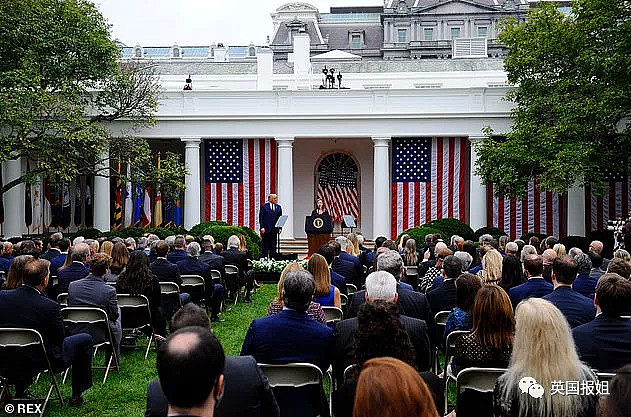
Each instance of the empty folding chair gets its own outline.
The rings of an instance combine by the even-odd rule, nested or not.
[[[357,288],[354,284],[348,283],[346,283],[346,287],[348,295],[352,294],[356,292],[357,292]]]
[[[448,399],[448,387],[451,380],[456,380],[456,376],[453,372],[450,363],[453,356],[453,351],[455,347],[455,341],[460,337],[469,333],[469,331],[453,331],[447,336],[445,346],[445,358],[444,377],[445,385],[444,389],[445,413],[447,413]]]

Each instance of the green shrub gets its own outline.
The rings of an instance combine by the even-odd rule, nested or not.
[[[425,245],[425,237],[430,234],[439,234],[443,237],[443,233],[439,230],[431,227],[423,226],[419,226],[421,227],[417,227],[403,231],[397,238],[396,243],[399,244],[401,239],[401,235],[407,234],[416,241],[417,248],[424,247]]]
[[[208,227],[215,226],[228,226],[227,222],[221,221],[211,221],[207,222],[203,222],[195,226],[190,230],[190,234],[194,236],[202,236],[206,234],[208,233],[204,232]]]
[[[495,239],[499,239],[499,237],[503,235],[508,235],[503,230],[498,228],[492,227],[484,227],[475,231],[473,238],[475,242],[479,241],[480,236],[484,234],[488,234],[492,235]]]
[[[430,227],[439,230],[444,238],[448,243],[453,235],[457,235],[462,237],[466,240],[473,240],[474,232],[470,226],[458,219],[450,218],[445,218],[443,219],[437,219],[423,225],[422,227]]]
[[[243,226],[232,226],[212,224],[214,222],[206,222],[195,226],[191,229],[190,233],[195,236],[202,236],[207,234],[213,236],[216,242],[220,242],[226,247],[228,239],[231,235],[237,235],[241,234],[245,235],[247,243],[247,248],[250,252],[253,259],[260,259],[260,254],[261,238],[252,230]]]

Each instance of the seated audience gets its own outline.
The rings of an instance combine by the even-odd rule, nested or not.
[[[353,417],[394,417],[403,416],[426,417],[439,417],[437,409],[432,399],[431,393],[426,384],[411,366],[397,359],[386,357],[372,359],[364,363],[357,384],[354,406]]]
[[[185,238],[182,236],[176,236],[174,240],[173,245],[174,249],[167,255],[167,260],[172,263],[177,264],[179,261],[186,260],[188,256],[185,250],[186,246]]]
[[[311,302],[315,289],[315,283],[310,273],[306,271],[296,271],[287,274],[283,284],[284,308],[278,314],[254,320],[249,327],[242,346],[241,355],[252,355],[260,363],[279,363],[302,362],[313,363],[325,373],[331,363],[331,355],[333,344],[333,330],[326,326],[311,319],[306,313],[307,309]],[[281,410],[281,416],[311,416],[317,413],[328,415],[328,407],[322,404],[320,392],[308,386],[303,389],[275,389],[274,392]]]
[[[112,251],[112,261],[110,267],[110,273],[109,280],[116,281],[118,277],[125,268],[128,262],[129,258],[129,251],[125,243],[121,242],[118,242],[114,244]]]
[[[50,272],[51,276],[57,276],[58,269],[63,266],[67,259],[68,251],[70,247],[70,243],[69,239],[61,239],[58,244],[60,252],[59,254],[50,260]]]
[[[371,251],[366,254],[365,259],[364,265],[368,268],[372,266],[376,257],[377,253],[377,251],[383,244],[387,239],[383,236],[380,236],[375,239],[375,247],[373,251]]]
[[[429,268],[422,278],[419,278],[419,291],[425,293],[431,290],[435,282],[435,279],[442,276],[442,261],[448,256],[454,255],[452,251],[446,248],[443,242],[438,242],[441,244],[437,244],[435,248],[436,254],[436,261],[435,265]]]
[[[359,247],[359,242],[358,237],[356,233],[349,233],[346,237],[348,241],[347,250],[348,254],[358,258],[360,256],[361,252],[360,248]]]
[[[305,269],[297,262],[292,262],[284,268],[280,276],[277,287],[277,297],[271,302],[267,312],[268,316],[277,314],[284,309],[284,300],[283,287],[285,278],[288,273]],[[307,314],[314,320],[326,325],[326,317],[319,303],[311,301],[307,310]]]
[[[340,293],[347,295],[346,278],[333,270],[331,266],[335,258],[335,248],[331,244],[325,243],[319,248],[318,253],[324,257],[327,263],[331,279],[332,284],[339,289]]]
[[[509,256],[513,256],[516,257],[519,251],[519,247],[517,243],[515,242],[509,242],[506,244],[505,251],[505,255]]]
[[[536,298],[530,298],[520,303],[516,311],[516,329],[509,369],[497,381],[493,396],[493,416],[498,417],[557,417],[561,416],[584,417],[594,417],[598,398],[595,392],[589,395],[551,395],[552,381],[577,381],[579,386],[589,382],[593,387],[597,381],[595,376],[589,368],[578,359],[570,329],[561,312],[548,301]],[[542,397],[534,397],[523,393],[520,388],[520,382],[525,376],[533,378],[545,391]],[[540,392],[537,388],[530,386],[530,390],[534,389]]]
[[[174,283],[181,287],[182,281],[177,265],[167,260],[168,248],[166,241],[158,241],[155,247],[156,259],[150,266],[152,272],[157,278],[159,282],[169,282]],[[182,304],[190,303],[190,295],[187,293],[181,293],[180,298]],[[178,309],[171,306],[163,306],[169,311],[175,312]],[[169,317],[173,314],[167,314]]]
[[[357,263],[352,259],[353,257],[342,250],[342,244],[347,245],[347,239],[341,236],[342,239],[337,239],[329,243],[334,249],[334,259],[331,265],[331,269],[345,278],[346,282],[354,284],[359,288],[363,285],[362,277],[363,273],[363,269],[359,263],[359,259],[357,258]]]
[[[595,252],[589,252],[588,255],[590,259],[592,267],[590,271],[590,276],[589,274],[590,279],[597,281],[605,272],[601,268],[603,261],[603,259],[601,255]]]
[[[595,273],[593,276],[591,273],[592,268],[591,261],[588,255],[583,253],[577,253],[573,257],[577,264],[577,275],[573,285],[573,289],[584,296],[593,299],[593,297],[598,279]]]
[[[484,283],[489,284],[499,284],[501,280],[502,276],[502,266],[503,258],[499,251],[493,249],[487,251],[482,259],[482,269],[480,273],[482,279]]]
[[[415,239],[410,238],[406,241],[402,256],[404,262],[404,266],[416,266],[420,263],[421,259],[418,254],[416,247],[416,243]]]
[[[6,248],[13,247],[13,245],[9,242],[0,242],[0,271],[2,271],[6,273],[8,273],[10,267],[12,262],[13,258],[5,255]]]
[[[553,286],[542,278],[543,265],[541,256],[536,255],[526,255],[524,262],[524,267],[526,272],[527,280],[526,282],[510,289],[509,294],[514,308],[523,300],[532,297],[541,297],[550,293],[553,291]]]
[[[275,417],[279,416],[279,410],[274,396],[265,377],[252,356],[228,356],[225,363],[224,378],[226,382],[222,398],[216,408],[216,417],[264,417],[268,416]],[[181,308],[174,316],[171,327],[173,333],[190,326],[200,327],[206,330],[211,328],[209,319],[205,311],[194,304],[190,303]],[[156,379],[147,385],[147,401],[145,413],[145,417],[167,417],[168,403],[159,381]]]
[[[618,258],[623,260],[626,262],[631,262],[631,255],[627,250],[623,249],[617,249],[614,253],[613,259],[614,257],[614,259]]]
[[[8,273],[7,278],[3,285],[2,289],[7,290],[14,289],[19,287],[23,284],[23,280],[24,268],[27,263],[35,259],[32,255],[21,255],[14,258]]]
[[[384,271],[370,273],[366,280],[366,302],[360,308],[358,317],[344,320],[337,324],[336,329],[334,370],[337,380],[341,382],[344,370],[357,359],[357,340],[356,333],[362,326],[377,326],[387,317],[399,323],[396,327],[400,328],[402,332],[406,332],[406,341],[408,336],[416,354],[416,359],[412,362],[418,370],[427,371],[430,367],[431,348],[427,326],[425,321],[401,315],[396,307],[397,298],[396,287],[396,281],[392,275]],[[379,345],[384,340],[392,339],[385,334],[374,333],[372,340],[363,342]],[[393,329],[387,327],[385,330],[394,337]],[[380,304],[371,307],[370,304]]]
[[[593,302],[571,288],[576,276],[578,268],[577,262],[571,257],[566,255],[558,257],[554,260],[553,267],[552,279],[554,287],[554,291],[542,298],[550,302],[558,308],[563,314],[567,320],[571,328],[575,327],[593,320],[596,313]]]
[[[238,236],[233,235],[229,237],[227,244],[227,250],[221,252],[221,255],[224,259],[225,265],[232,265],[238,267],[239,271],[239,283],[227,283],[228,297],[229,298],[233,299],[236,294],[244,281],[246,285],[246,295],[244,302],[251,303],[251,292],[253,288],[253,276],[250,274],[247,278],[247,283],[246,280],[246,273],[248,270],[247,254],[239,250],[240,242]]]
[[[603,395],[600,399],[598,417],[629,417],[631,414],[629,408],[629,398],[631,398],[631,363],[622,367],[616,371],[616,375],[608,382],[608,395]]]
[[[443,279],[441,283],[436,289],[432,290],[427,293],[427,299],[434,314],[443,311],[449,311],[454,308],[456,300],[456,296],[455,279],[461,274],[462,268],[462,264],[458,258],[454,256],[448,256],[443,260],[442,269]]]
[[[68,306],[87,306],[99,308],[105,311],[107,315],[110,329],[115,346],[112,347],[116,355],[115,363],[120,361],[120,343],[122,336],[120,313],[117,300],[116,291],[113,287],[105,283],[105,277],[111,261],[111,258],[105,254],[96,254],[90,262],[90,274],[84,278],[70,282],[68,290]],[[91,334],[95,342],[104,341],[108,340],[107,334]],[[74,330],[82,333],[86,329],[79,328]],[[89,250],[86,244],[86,250]]]
[[[205,297],[212,306],[211,321],[216,322],[222,321],[219,317],[221,306],[224,296],[224,287],[220,284],[213,284],[209,266],[199,260],[200,246],[197,242],[191,242],[186,248],[187,258],[176,263],[181,274],[190,275],[198,275],[205,279]]]
[[[207,329],[192,326],[181,329],[171,335],[158,351],[156,363],[160,385],[168,401],[168,415],[211,417],[215,415],[215,410],[223,396],[224,388],[224,374],[225,358],[222,346],[213,334]]]
[[[73,248],[69,256],[71,263],[66,267],[58,271],[59,293],[67,293],[70,283],[88,276],[89,272],[88,262],[90,261],[90,252],[89,248],[86,244],[82,243]]]
[[[602,242],[597,240],[595,240],[590,243],[589,248],[589,252],[593,252],[598,254],[603,258],[601,268],[605,272],[610,261],[610,260],[606,258],[602,255],[602,253],[604,246]]]
[[[541,255],[543,263],[543,269],[542,276],[547,282],[552,283],[551,277],[552,273],[552,265],[558,254],[552,249],[545,249]]]
[[[63,234],[60,232],[54,232],[50,237],[48,241],[48,247],[47,251],[42,254],[39,258],[50,261],[57,256],[61,254],[59,247],[59,243],[63,238]]]
[[[460,259],[462,266],[462,272],[465,272],[469,270],[471,266],[473,259],[473,258],[468,252],[462,251],[457,251],[453,254],[459,259]]]
[[[109,256],[111,256],[111,253],[113,249],[114,243],[110,241],[106,240],[101,243],[101,244],[99,252],[107,254]]]
[[[562,243],[558,243],[553,246],[553,250],[556,254],[557,255],[556,258],[567,255],[566,249],[565,245],[561,244]]]
[[[631,263],[619,258],[613,258],[609,263],[607,269],[607,273],[616,273],[626,279],[631,279]]]
[[[199,256],[198,260],[208,265],[208,270],[215,270],[219,272],[222,278],[225,274],[224,262],[225,262],[223,257],[214,253],[214,241],[211,236],[208,237],[212,239],[205,239],[202,241],[201,248],[203,249],[203,253]]]
[[[444,347],[444,343],[448,334],[456,330],[471,330],[473,325],[472,321],[472,312],[475,298],[478,292],[482,287],[482,282],[478,276],[470,273],[462,273],[455,281],[456,293],[455,306],[450,313],[447,318],[441,345]]]
[[[314,253],[308,261],[307,269],[312,275],[315,281],[315,291],[313,301],[323,306],[332,306],[341,308],[340,290],[332,284],[327,262],[323,256],[316,253]]]
[[[510,289],[523,283],[523,272],[521,262],[516,256],[508,255],[502,258],[501,273],[501,278],[499,285],[508,293]],[[513,241],[508,243],[514,243]]]
[[[454,376],[459,370],[469,367],[493,367],[502,368],[507,367],[511,353],[515,324],[513,310],[509,297],[501,287],[494,285],[485,285],[477,293],[472,311],[473,325],[471,332],[456,339],[454,351],[453,362]]]
[[[92,371],[93,341],[90,335],[83,333],[65,337],[59,304],[42,295],[49,281],[49,260],[33,260],[26,263],[23,274],[23,285],[15,289],[0,292],[0,327],[35,329],[42,335],[47,355],[55,371],[60,372],[72,365],[72,394],[70,405],[78,406],[85,402],[81,394],[92,386]],[[13,357],[10,361],[5,358],[0,359],[0,367],[9,367],[8,372],[3,372],[15,386],[16,393],[15,398],[23,398],[26,390],[31,384],[35,375],[48,367],[39,350],[23,358]]]
[[[596,308],[596,316],[593,320],[574,329],[573,333],[580,359],[593,368],[603,372],[614,372],[617,368],[631,362],[631,322],[627,315],[631,305],[631,282],[616,274],[607,273],[600,278],[597,285],[594,300]]]
[[[148,299],[151,315],[153,329],[155,333],[164,337],[166,336],[166,322],[163,315],[161,305],[161,292],[159,282],[157,278],[152,272],[150,268],[148,256],[143,252],[139,251],[135,251],[130,254],[129,261],[125,269],[118,278],[116,289],[118,294],[143,295]]]

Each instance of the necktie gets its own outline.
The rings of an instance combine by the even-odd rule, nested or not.
[[[271,204],[271,209],[273,213],[275,211],[274,204]]]

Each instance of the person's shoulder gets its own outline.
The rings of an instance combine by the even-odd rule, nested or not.
[[[339,334],[345,333],[347,332],[356,330],[358,327],[358,320],[356,317],[343,320],[342,320],[336,324],[336,333]]]
[[[427,325],[425,321],[425,320],[420,319],[404,315],[400,315],[401,320],[404,325],[404,327],[412,329],[416,327],[421,328],[427,329]]]

